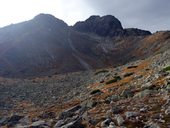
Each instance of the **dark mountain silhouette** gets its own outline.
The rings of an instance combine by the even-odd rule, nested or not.
[[[113,16],[109,16],[111,15],[101,17],[97,16],[92,16],[84,22],[80,22],[76,23],[73,27],[69,27],[64,21],[58,19],[51,15],[47,14],[40,14],[29,21],[23,22],[18,24],[10,25],[0,29],[0,75],[8,77],[23,77],[34,76],[51,75],[61,73],[85,70],[121,65],[133,60],[146,57],[156,52],[160,49],[166,44],[169,39],[170,32],[162,32],[151,35],[150,31],[146,31],[132,28],[126,29],[123,28],[120,21]]]
[[[99,16],[92,16],[85,21],[81,22],[77,22],[74,26],[73,28],[76,30],[81,31],[79,32],[92,33],[97,34],[97,35],[106,37],[107,36],[111,37],[116,36],[140,36],[151,35],[151,32],[143,30],[130,28],[131,29],[123,29],[123,28],[120,21],[116,18],[114,16],[108,15],[106,16],[101,17]]]

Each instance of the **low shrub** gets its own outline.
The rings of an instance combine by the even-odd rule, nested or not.
[[[163,71],[170,71],[170,66],[166,66],[168,67],[163,68]]]
[[[123,76],[125,77],[128,77],[134,74],[133,72],[129,72],[131,73],[127,73]]]
[[[98,89],[94,90],[90,93],[92,95],[97,93],[101,93],[102,92]]]
[[[113,79],[106,82],[106,84],[111,84],[117,82],[121,80],[121,77],[119,76],[114,76],[114,78]]]
[[[126,68],[128,69],[137,68],[139,66],[130,66],[128,67]]]
[[[105,73],[110,71],[106,70],[101,70],[99,71],[98,71],[94,74],[97,75],[101,73]]]

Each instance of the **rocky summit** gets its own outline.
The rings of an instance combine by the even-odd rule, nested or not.
[[[110,36],[108,37],[123,36],[144,36],[151,35],[151,32],[143,30],[131,28],[129,29],[123,29],[123,28],[120,21],[115,17],[111,15],[107,15],[102,17],[98,16],[92,16],[85,21],[81,22],[78,22],[72,27],[76,30],[81,32],[97,34],[97,35],[105,37]]]
[[[112,15],[102,16],[92,16],[85,21],[79,22],[73,26],[69,26],[63,21],[48,14],[41,14],[28,21],[8,26],[0,29],[0,118],[0,128],[166,128],[170,127],[170,31],[160,31],[152,34],[148,31],[142,30],[135,28],[123,28],[120,21]]]

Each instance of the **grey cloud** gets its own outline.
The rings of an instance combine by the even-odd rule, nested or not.
[[[102,15],[104,15],[111,14],[115,16],[119,19],[121,20],[123,26],[126,27],[135,27],[150,30],[153,32],[159,30],[170,30],[170,0],[87,0],[85,1],[89,4],[88,5],[95,9],[96,13]]]

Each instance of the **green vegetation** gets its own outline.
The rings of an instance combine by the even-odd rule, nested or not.
[[[106,84],[111,84],[117,82],[121,80],[121,77],[119,76],[113,76],[115,77],[111,80],[106,82]]]
[[[136,68],[139,66],[130,66],[128,67],[127,68],[127,69]]]
[[[170,66],[168,66],[164,68],[163,71],[170,71]]]
[[[98,89],[94,90],[90,93],[92,95],[97,93],[101,93],[102,92]]]
[[[103,69],[103,70],[98,71],[94,74],[97,75],[101,73],[105,73],[110,71],[106,70]]]
[[[128,77],[134,74],[133,72],[129,72],[131,73],[127,73],[123,76],[125,77]]]

